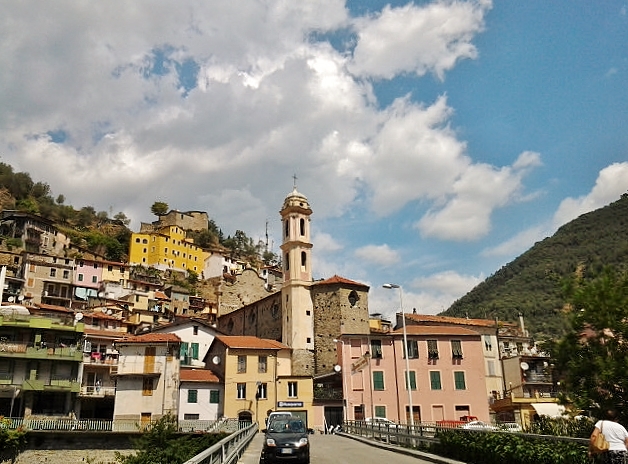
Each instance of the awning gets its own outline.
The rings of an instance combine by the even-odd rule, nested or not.
[[[533,408],[536,410],[537,414],[552,417],[558,417],[562,416],[565,412],[565,407],[561,405],[554,403],[532,403]]]

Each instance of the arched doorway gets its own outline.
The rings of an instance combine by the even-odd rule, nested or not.
[[[238,413],[238,422],[242,425],[247,425],[251,423],[252,423],[252,412],[248,411],[242,411]],[[245,423],[247,424],[242,424]]]

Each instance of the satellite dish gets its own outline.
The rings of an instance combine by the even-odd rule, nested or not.
[[[521,362],[520,365],[521,369],[525,371],[529,369],[529,367],[528,363],[524,362]]]
[[[112,314],[112,310],[110,309],[109,308],[106,312],[107,315],[111,315]]]
[[[24,300],[24,295],[20,295],[19,297],[18,295],[18,301],[20,301],[20,302]]]
[[[13,303],[15,300],[16,299],[12,296],[11,295],[8,299],[8,302]]]
[[[342,368],[341,367],[340,365],[335,365],[334,367],[334,371],[336,372],[340,372]]]
[[[84,316],[81,312],[75,314],[75,320],[78,321],[82,320]]]
[[[216,365],[220,364],[221,360],[222,359],[218,356],[214,356],[212,359],[212,363],[215,365]]]

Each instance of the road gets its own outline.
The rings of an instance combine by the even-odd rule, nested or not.
[[[354,464],[359,463],[363,464],[374,463],[378,464],[390,462],[397,464],[432,464],[436,461],[421,459],[421,453],[417,452],[416,455],[408,455],[395,452],[387,449],[369,445],[356,440],[338,435],[324,435],[317,434],[310,435],[311,459],[311,464]],[[263,441],[263,434],[258,433],[240,460],[237,464],[259,464],[259,460]],[[439,462],[446,463],[456,463],[456,461],[443,459]]]

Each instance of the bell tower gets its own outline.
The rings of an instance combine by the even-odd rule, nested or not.
[[[282,298],[282,342],[293,348],[293,374],[302,375],[311,375],[314,368],[313,356],[314,344],[313,304],[311,295],[312,273],[311,251],[313,246],[311,242],[310,231],[310,218],[312,211],[306,197],[297,191],[295,182],[293,190],[285,199],[280,211],[282,222],[282,243],[280,247],[282,252],[283,273]]]

